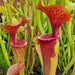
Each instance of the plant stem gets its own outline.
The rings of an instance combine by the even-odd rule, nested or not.
[[[49,0],[49,5],[51,5],[56,4],[56,0]]]
[[[47,0],[43,0],[44,5],[47,6]]]
[[[40,33],[41,34],[45,34],[44,30],[42,26],[41,20],[40,11],[37,10],[37,14],[38,24],[38,29]]]
[[[71,20],[73,19],[71,19],[68,26],[69,26],[68,29],[68,39],[71,51],[73,57],[74,54],[72,42],[72,36],[71,29],[72,21]]]
[[[36,29],[37,23],[37,19],[36,21],[37,16],[36,7],[35,9],[36,5],[36,1],[34,0],[32,0],[33,9],[35,10],[33,10],[34,14],[33,25],[34,23],[33,27],[34,25],[34,31]]]
[[[74,55],[71,61],[67,66],[65,70],[62,74],[63,75],[65,75],[74,63],[75,59],[75,55]]]
[[[30,60],[31,48],[31,43],[32,43],[30,39],[30,42],[29,50],[28,57],[27,64],[27,68],[28,70]]]
[[[19,73],[20,75],[24,75],[24,67]]]

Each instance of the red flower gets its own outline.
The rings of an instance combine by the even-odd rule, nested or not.
[[[69,21],[71,17],[70,16],[70,15],[62,5],[57,4],[49,6],[44,6],[42,1],[40,1],[36,7],[38,9],[44,12],[44,14],[45,12],[48,17],[52,27],[53,35],[59,34],[59,28],[64,22]]]
[[[24,63],[19,63],[15,64],[10,67],[9,68],[7,72],[7,75],[19,75],[19,71],[24,67]]]

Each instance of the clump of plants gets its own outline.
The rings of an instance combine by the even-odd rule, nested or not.
[[[4,75],[24,75],[39,74],[37,73],[40,72],[40,75],[56,75],[56,73],[57,67],[59,71],[63,70],[64,71],[61,75],[65,75],[74,63],[74,44],[75,36],[74,31],[73,31],[75,26],[74,17],[75,16],[74,11],[74,2],[71,9],[69,9],[70,7],[69,5],[73,3],[68,0],[63,3],[62,1],[54,0],[51,1],[47,0],[40,1],[38,0],[23,0],[19,2],[17,0],[16,5],[16,7],[13,6],[14,2],[13,0],[9,0],[9,2],[5,1],[4,0],[4,5],[0,6],[0,11],[2,14],[2,19],[3,23],[0,24],[4,25],[0,27],[0,47],[1,51],[0,52],[1,53],[0,58],[2,62],[0,62],[0,66],[1,64],[4,72]],[[73,69],[73,75],[74,75],[74,71],[75,69]],[[40,68],[40,71],[37,70]],[[36,70],[37,72],[35,72]],[[3,9],[5,10],[2,10]],[[40,10],[42,11],[39,11]]]

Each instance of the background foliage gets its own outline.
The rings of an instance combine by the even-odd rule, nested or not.
[[[8,43],[9,37],[7,33],[5,31],[1,29],[1,25],[5,25],[6,23],[12,25],[13,22],[18,22],[20,17],[22,14],[26,16],[26,18],[28,18],[30,22],[29,24],[21,26],[18,31],[16,35],[16,38],[19,38],[28,42],[29,42],[27,47],[26,56],[27,60],[26,58],[26,72],[28,72],[35,73],[32,70],[32,66],[31,66],[34,59],[34,56],[35,52],[32,47],[36,46],[35,45],[35,40],[37,33],[36,35],[37,31],[39,36],[40,35],[47,33],[51,33],[52,31],[50,23],[46,15],[42,12],[36,9],[36,7],[37,3],[41,0],[21,0],[19,3],[18,0],[15,8],[13,5],[14,1],[13,0],[9,0],[9,2],[8,2],[5,0],[3,0],[3,5],[0,5],[0,12],[2,13],[1,18],[2,18],[2,22],[0,24],[0,64],[2,67],[4,74],[5,75],[6,75],[7,70],[10,65],[15,63],[14,59],[12,55],[11,47]],[[75,53],[74,55],[75,51],[75,0],[43,0],[45,6],[50,5],[56,4],[60,4],[64,6],[66,9],[71,15],[72,16],[70,21],[63,24],[63,25],[60,29],[60,39],[59,37],[60,44],[59,57],[58,66],[58,70],[61,71],[61,70],[63,71],[62,75],[66,75],[64,74],[67,73],[71,68],[73,69],[73,73],[71,74],[75,75]],[[36,67],[40,66],[40,61],[38,55],[36,59],[35,68],[37,69]],[[41,70],[41,75],[42,73],[42,68]],[[31,62],[30,60],[31,58]]]

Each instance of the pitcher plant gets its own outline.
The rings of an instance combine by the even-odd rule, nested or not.
[[[56,74],[56,70],[58,62],[59,47],[59,44],[57,43],[59,43],[57,39],[60,37],[59,31],[59,27],[65,22],[70,20],[70,18],[71,18],[69,13],[68,13],[64,7],[58,4],[53,5],[49,6],[44,6],[43,2],[41,1],[37,4],[36,9],[38,9],[42,11],[47,15],[49,20],[51,24],[52,29],[52,33],[48,33],[43,35],[37,36],[37,39],[39,42],[41,53],[42,55],[41,56],[43,63],[42,62],[43,66],[44,75],[55,75]]]
[[[10,36],[9,44],[12,46],[12,50],[14,57],[16,63],[20,63],[20,62],[24,63],[25,52],[25,48],[27,44],[28,43],[24,41],[19,39],[15,39],[15,37],[17,30],[20,26],[29,22],[25,17],[26,16],[22,15],[20,21],[21,22],[16,22],[11,25],[3,25],[2,27]],[[20,74],[20,75],[24,75],[24,67],[23,69]]]

